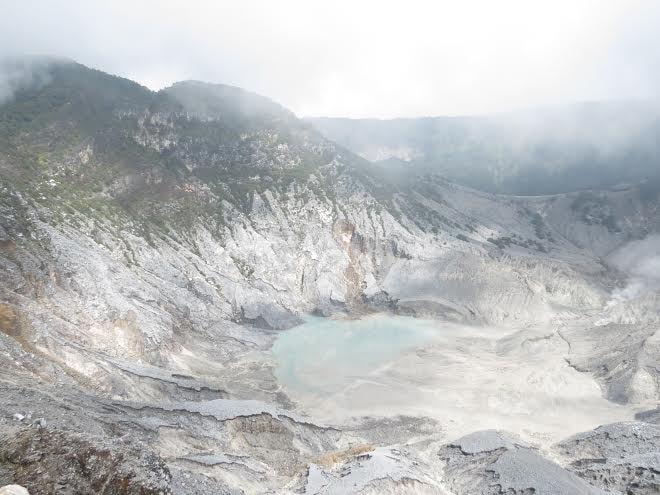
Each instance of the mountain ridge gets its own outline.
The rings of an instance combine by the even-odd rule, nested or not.
[[[400,169],[406,173],[438,173],[462,184],[496,193],[532,195],[568,192],[581,189],[611,187],[623,182],[634,183],[646,179],[657,182],[660,153],[657,144],[660,133],[660,107],[657,103],[644,101],[596,102],[481,116],[433,117],[377,120],[363,119],[317,118],[306,119],[329,138],[385,168]]]

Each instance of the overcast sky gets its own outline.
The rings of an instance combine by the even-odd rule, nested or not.
[[[0,55],[47,54],[66,56],[93,67],[130,78],[156,90],[178,80],[195,79],[236,85],[270,97],[302,116],[384,117],[486,113],[517,108],[596,99],[658,98],[660,89],[660,0],[573,0],[395,1],[281,0],[202,1],[0,0]]]

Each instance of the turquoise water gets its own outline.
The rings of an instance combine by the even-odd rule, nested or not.
[[[355,380],[367,378],[369,374],[386,365],[403,352],[412,350],[437,336],[439,329],[436,322],[406,317],[383,315],[377,315],[357,320],[339,320],[326,318],[310,317],[303,324],[280,333],[273,346],[272,351],[277,362],[276,375],[279,381],[287,388],[302,392],[329,392],[336,391]]]

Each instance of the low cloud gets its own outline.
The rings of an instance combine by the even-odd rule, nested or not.
[[[37,88],[48,84],[52,77],[49,68],[51,63],[48,59],[34,57],[20,58],[11,57],[0,60],[0,104],[6,103],[12,99],[18,91]]]
[[[586,100],[656,98],[660,87],[660,3],[654,0],[599,1],[595,0],[557,0],[553,2],[531,2],[527,0],[475,1],[435,1],[383,2],[378,0],[322,2],[301,0],[261,1],[256,0],[230,1],[173,0],[92,2],[83,0],[19,1],[0,0],[0,55],[49,54],[68,57],[86,65],[135,80],[155,90],[179,80],[193,79],[235,85],[269,97],[299,114],[356,117],[408,117],[424,115],[479,114]],[[5,83],[4,94],[11,94],[12,88]]]

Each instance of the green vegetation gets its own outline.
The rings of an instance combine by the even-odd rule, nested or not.
[[[303,194],[302,201],[309,201],[309,188],[320,197],[332,199],[335,172],[321,170],[336,156],[324,140],[309,126],[278,105],[265,98],[231,87],[198,83],[182,83],[155,94],[135,83],[69,62],[46,60],[38,68],[42,75],[38,84],[31,83],[17,92],[11,100],[0,106],[0,148],[4,154],[0,163],[0,177],[10,190],[20,191],[33,203],[46,205],[55,222],[81,226],[85,219],[94,219],[97,238],[101,233],[100,226],[106,224],[129,230],[151,243],[171,231],[184,232],[201,223],[221,236],[230,214],[224,204],[243,214],[250,212],[256,194]]]

